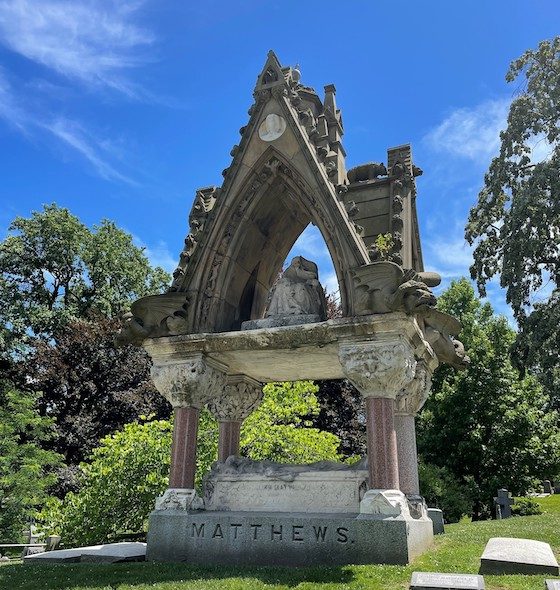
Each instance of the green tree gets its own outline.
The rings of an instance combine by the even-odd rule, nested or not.
[[[484,296],[486,283],[498,274],[520,327],[515,349],[518,364],[528,366],[535,370],[549,391],[557,408],[560,408],[560,365],[558,358],[560,341],[560,196],[560,36],[540,43],[537,49],[527,51],[510,65],[506,78],[508,82],[516,81],[520,90],[511,103],[506,129],[501,133],[500,154],[492,160],[476,205],[471,210],[466,230],[466,239],[475,246],[471,276],[477,280],[480,293]]]
[[[79,492],[69,492],[63,501],[53,499],[42,513],[43,527],[50,532],[60,532],[66,544],[85,544],[112,541],[125,532],[138,532],[144,529],[149,512],[153,509],[155,497],[161,494],[167,486],[169,473],[172,424],[169,420],[127,424],[123,430],[102,439],[100,446],[93,450],[88,462],[81,465]],[[311,382],[266,384],[262,404],[245,422],[242,429],[241,444],[244,454],[255,460],[273,460],[288,463],[301,463],[338,458],[337,448],[339,440],[336,436],[308,427],[308,421],[303,417],[320,410],[315,395],[317,388]],[[198,437],[196,482],[199,489],[204,475],[217,457],[218,423],[205,409],[201,414]]]
[[[54,468],[60,463],[60,458],[56,453],[42,449],[39,445],[52,436],[52,421],[39,415],[36,406],[38,394],[17,391],[9,381],[2,379],[0,383],[0,542],[11,543],[19,541],[26,522],[35,516],[38,508],[47,497],[46,489],[55,482]]]
[[[472,363],[464,372],[457,372],[447,367],[440,367],[434,376],[433,392],[420,415],[418,433],[419,452],[425,462],[445,468],[468,488],[473,490],[472,517],[477,518],[489,517],[492,506],[492,499],[498,488],[505,487],[517,494],[523,494],[530,490],[537,479],[558,474],[560,466],[560,436],[556,427],[558,416],[546,408],[546,396],[534,376],[521,377],[518,370],[511,363],[509,351],[516,336],[504,317],[494,315],[490,303],[483,304],[475,297],[474,290],[465,278],[453,284],[439,299],[439,308],[459,318],[463,326],[460,338],[467,348]]]
[[[308,463],[321,460],[335,460],[339,458],[338,449],[340,440],[336,435],[313,428],[309,417],[319,413],[320,406],[316,396],[318,387],[309,380],[283,383],[270,383],[265,386],[263,400],[259,408],[248,417],[243,424],[240,443],[243,454],[255,460],[270,460],[286,463]]]
[[[67,210],[51,203],[40,212],[33,212],[30,218],[17,217],[9,227],[9,235],[0,244],[0,333],[6,350],[15,345],[20,345],[33,337],[49,338],[71,318],[87,318],[93,312],[111,317],[119,314],[136,298],[161,291],[170,281],[170,276],[160,268],[153,269],[141,248],[134,245],[132,236],[120,229],[111,221],[105,220],[91,230]]]

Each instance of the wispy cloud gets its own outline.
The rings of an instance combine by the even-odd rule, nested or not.
[[[134,234],[132,234],[134,244],[138,247],[143,249],[144,253],[153,267],[159,266],[171,274],[177,266],[178,258],[172,255],[168,245],[165,241],[161,240],[156,244],[152,246],[148,246],[140,237]]]
[[[145,63],[146,59],[139,57],[141,50],[153,42],[154,38],[150,32],[133,24],[130,20],[142,3],[96,0],[92,1],[20,0],[5,0],[0,3],[0,42],[9,49],[68,78],[76,79],[90,85],[104,85],[134,97],[138,92],[138,87],[126,78],[126,70]]]
[[[88,125],[59,111],[58,101],[71,95],[77,98],[85,85],[90,90],[112,90],[131,98],[147,97],[149,93],[128,78],[128,70],[147,62],[142,56],[142,50],[154,41],[153,34],[134,24],[133,20],[143,3],[114,0],[0,0],[0,43],[13,52],[44,67],[44,76],[23,80],[5,68],[0,68],[0,118],[20,133],[33,140],[49,138],[87,161],[97,175],[107,180],[136,185],[135,181],[121,171],[123,163],[115,164],[122,156],[116,153],[114,140],[101,136]]]
[[[487,163],[499,150],[500,140],[499,134],[506,126],[507,116],[510,103],[510,99],[496,99],[486,101],[473,107],[458,108],[450,112],[440,124],[426,134],[424,140],[434,151],[483,163]]]

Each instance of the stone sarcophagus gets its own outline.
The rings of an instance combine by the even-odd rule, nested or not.
[[[176,409],[169,488],[157,502],[149,523],[147,559],[196,563],[283,564],[407,563],[430,545],[434,533],[419,491],[414,417],[428,397],[433,370],[442,361],[461,369],[468,360],[457,337],[460,327],[454,318],[436,310],[431,288],[440,282],[437,274],[424,272],[418,229],[415,179],[422,171],[413,164],[410,145],[389,149],[387,164],[368,163],[346,171],[342,119],[333,85],[326,86],[323,101],[312,88],[302,85],[298,68],[282,67],[271,51],[255,88],[254,101],[221,186],[198,189],[189,218],[190,228],[170,292],[134,302],[119,339],[143,345],[153,360],[152,377],[157,388]],[[367,456],[357,465],[321,464],[294,466],[251,461],[239,457],[240,426],[245,418],[259,405],[265,382],[347,378],[365,398],[367,429]],[[282,264],[297,238],[310,222],[320,228],[332,257],[339,284],[342,318],[327,319],[324,294],[315,264],[297,255],[279,279]],[[208,408],[219,422],[218,462],[205,478],[202,493],[194,490],[198,417],[202,407]]]

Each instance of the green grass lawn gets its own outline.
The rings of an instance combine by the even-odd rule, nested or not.
[[[556,555],[560,554],[560,495],[540,500],[545,513],[539,516],[519,517],[501,521],[465,522],[446,526],[446,534],[437,537],[434,547],[409,566],[348,566],[331,568],[211,567],[206,568],[177,564],[157,564],[149,563],[98,565],[79,564],[51,566],[23,565],[19,563],[10,563],[0,566],[0,590],[39,590],[43,589],[80,590],[214,590],[268,589],[329,590],[339,589],[358,590],[392,590],[407,589],[413,571],[430,571],[468,573],[477,573],[480,557],[488,538],[498,536],[529,538],[550,543]],[[485,576],[487,590],[543,590],[545,576]]]

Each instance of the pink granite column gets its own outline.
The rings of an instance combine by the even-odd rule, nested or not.
[[[194,489],[196,465],[196,452],[197,436],[199,416],[199,409],[192,406],[186,407],[176,407],[175,412],[172,447],[171,466],[169,484],[170,488]]]
[[[400,490],[407,495],[420,495],[419,485],[418,464],[415,425],[415,416],[412,414],[395,414],[395,427],[397,439]]]
[[[369,483],[370,489],[399,489],[399,473],[396,434],[394,424],[394,400],[390,398],[380,398],[367,396],[366,401],[367,450],[369,467]]]
[[[239,454],[240,436],[241,421],[229,420],[231,421],[219,421],[218,461],[223,462],[230,456]]]

